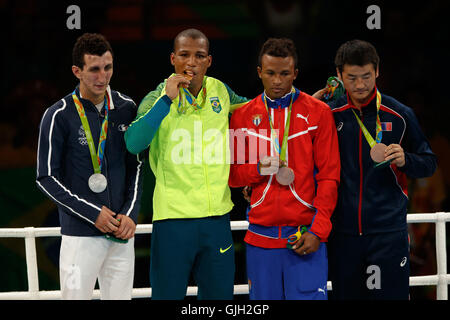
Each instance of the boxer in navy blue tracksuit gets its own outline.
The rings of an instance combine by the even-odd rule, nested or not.
[[[418,178],[431,176],[436,168],[436,159],[413,111],[393,98],[381,93],[380,107],[377,113],[377,91],[376,82],[379,59],[375,49],[371,44],[363,41],[353,40],[342,45],[337,52],[335,61],[338,76],[344,83],[346,94],[329,104],[333,112],[338,133],[341,161],[341,182],[338,192],[338,202],[332,218],[333,228],[329,240],[329,269],[332,288],[330,299],[409,299],[409,246],[406,217],[408,200],[407,177]],[[375,164],[370,155],[370,147],[352,109],[375,139],[377,116],[381,124],[382,138],[381,142],[386,145],[385,160],[391,161],[387,165],[374,168]],[[320,98],[322,90],[313,96]]]

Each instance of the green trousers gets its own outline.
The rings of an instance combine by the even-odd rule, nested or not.
[[[153,225],[151,244],[150,283],[152,290],[152,299],[175,300],[182,300],[185,296],[191,272],[198,287],[198,299],[233,300],[233,292],[235,268],[233,243],[230,226],[230,220],[229,213],[221,216],[190,219],[174,219],[155,221]]]

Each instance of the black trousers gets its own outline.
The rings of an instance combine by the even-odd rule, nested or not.
[[[332,282],[332,291],[328,293],[330,300],[409,300],[409,287],[410,265],[408,232],[404,231],[390,232],[368,235],[351,235],[333,232],[329,239],[329,277]]]

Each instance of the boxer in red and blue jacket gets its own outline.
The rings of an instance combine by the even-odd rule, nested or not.
[[[245,237],[247,245],[247,272],[250,291],[250,299],[264,300],[269,299],[327,299],[327,285],[328,267],[326,242],[331,229],[330,217],[336,204],[340,172],[340,165],[337,135],[331,111],[326,104],[293,87],[293,82],[298,74],[295,44],[289,39],[269,39],[263,46],[260,55],[258,73],[264,85],[264,92],[233,113],[230,124],[233,155],[229,181],[231,187],[251,186],[252,190],[251,199],[251,208],[248,213],[249,227]],[[281,162],[274,149],[269,117],[278,133],[278,138],[281,146],[291,101],[292,107],[286,156],[287,166],[295,172],[295,179],[290,185],[280,185],[275,177]],[[287,238],[296,232],[299,226],[306,226],[308,231],[303,233],[292,249],[287,249]]]
[[[330,103],[338,133],[341,162],[341,177],[336,208],[333,214],[333,230],[329,240],[330,278],[332,282],[332,299],[409,299],[409,247],[406,218],[408,201],[407,178],[419,178],[431,176],[436,168],[436,159],[413,111],[393,98],[382,93],[379,113],[382,132],[382,143],[386,144],[385,158],[390,164],[376,168],[370,156],[370,148],[352,110],[356,113],[372,136],[374,137],[377,118],[377,92],[376,81],[379,71],[379,58],[375,48],[365,41],[355,40],[344,43],[338,50],[335,59],[337,74],[342,81],[347,94]],[[323,89],[313,96],[321,98]]]

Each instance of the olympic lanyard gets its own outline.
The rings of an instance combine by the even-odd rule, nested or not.
[[[271,131],[272,140],[275,148],[276,153],[280,156],[280,161],[285,161],[286,159],[286,154],[288,134],[289,133],[291,113],[293,101],[293,98],[295,91],[294,87],[291,90],[291,99],[287,118],[284,131],[282,144],[280,148],[280,146],[278,136],[274,128],[273,124],[267,104],[265,93],[263,96],[265,107],[268,114]]]
[[[78,113],[83,126],[88,144],[92,162],[94,169],[94,173],[101,173],[101,169],[104,156],[104,150],[106,142],[107,133],[108,127],[108,120],[110,105],[109,97],[106,93],[104,102],[106,107],[105,109],[106,111],[105,117],[102,123],[101,130],[97,152],[95,149],[95,145],[92,136],[91,130],[82,104],[76,95],[74,90],[72,96]]]
[[[189,106],[192,106],[194,110],[197,110],[202,109],[204,102],[205,104],[207,91],[206,90],[205,77],[204,77],[202,85],[202,90],[201,92],[203,100],[201,103],[198,103],[196,98],[185,88],[180,88],[179,93],[178,113],[185,114]]]
[[[377,114],[376,121],[376,130],[375,139],[373,139],[373,138],[367,129],[362,122],[353,109],[352,110],[353,113],[365,137],[371,148],[376,144],[381,142],[382,138],[382,132],[381,123],[379,115],[379,112],[381,104],[381,95],[377,88],[376,99]]]

